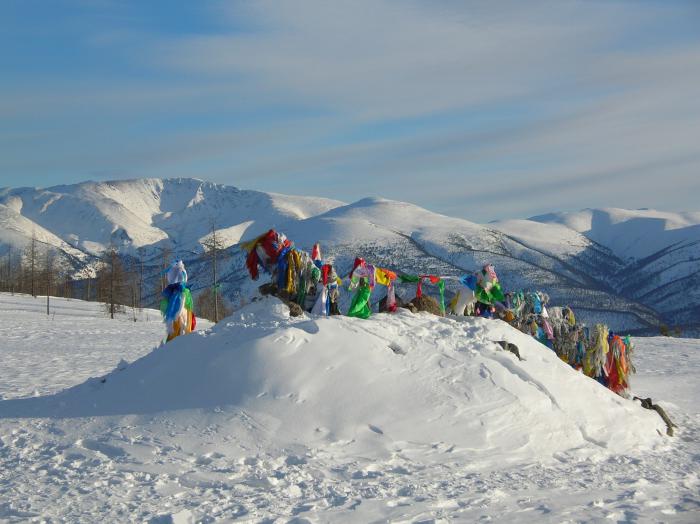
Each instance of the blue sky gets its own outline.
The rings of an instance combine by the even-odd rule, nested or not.
[[[700,209],[700,2],[586,0],[470,2],[454,1],[200,1],[196,2],[91,0],[51,1],[5,0],[0,8],[0,186],[45,186],[82,181],[145,177],[195,177],[250,189],[331,197],[349,202],[372,195],[413,202],[438,212],[479,222],[589,207],[648,207],[675,211]]]

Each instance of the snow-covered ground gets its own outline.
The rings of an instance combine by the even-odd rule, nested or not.
[[[346,318],[289,318],[273,298],[250,305],[210,330],[179,339],[155,350],[164,334],[156,312],[145,311],[137,323],[129,315],[110,321],[97,304],[53,299],[55,314],[46,317],[43,299],[0,294],[0,367],[0,521],[209,522],[213,521],[320,522],[436,522],[440,521],[559,522],[647,521],[696,522],[700,519],[700,412],[700,341],[663,338],[636,339],[634,393],[662,403],[679,428],[672,439],[658,433],[664,427],[657,415],[614,395],[561,363],[549,350],[499,321],[442,319],[425,314],[377,315],[368,321]],[[493,341],[506,339],[519,345],[523,362],[497,348]]]
[[[0,398],[7,398],[49,394],[76,384],[92,376],[106,373],[113,369],[121,359],[133,361],[158,345],[164,336],[164,329],[159,312],[146,309],[136,312],[137,323],[133,321],[133,312],[130,308],[116,320],[109,319],[104,304],[51,297],[49,315],[46,314],[46,297],[36,297],[0,293],[0,311],[3,319],[0,325],[0,350],[2,354],[2,372],[0,376]]]

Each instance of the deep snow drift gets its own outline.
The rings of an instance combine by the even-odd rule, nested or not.
[[[669,515],[675,513],[686,519],[698,506],[693,437],[697,418],[679,419],[672,404],[671,414],[681,426],[678,439],[668,439],[659,416],[617,396],[560,362],[552,352],[502,322],[471,318],[455,320],[419,314],[376,315],[367,321],[344,317],[291,319],[283,305],[270,297],[250,305],[210,330],[183,337],[151,352],[152,342],[142,344],[143,357],[106,375],[44,397],[17,398],[17,391],[32,391],[13,384],[0,405],[0,502],[0,519],[124,520],[157,521],[215,519],[355,521],[488,518],[531,522]],[[81,328],[69,314],[52,320],[68,334],[52,341],[67,359],[72,358],[64,348],[76,344]],[[523,361],[502,350],[492,341],[506,339],[519,345]],[[123,320],[124,339],[135,343],[129,332],[134,323]],[[29,312],[3,310],[3,316],[25,318]],[[11,357],[23,342],[17,338],[8,347]],[[47,321],[36,312],[36,334]],[[115,342],[113,363],[123,349]],[[691,371],[696,354],[686,352]]]
[[[280,448],[300,441],[312,446],[341,442],[357,453],[385,456],[394,451],[426,453],[436,443],[441,443],[474,467],[545,456],[565,452],[585,457],[602,449],[618,452],[655,443],[664,429],[657,415],[613,394],[560,361],[553,352],[504,323],[475,318],[447,319],[402,310],[395,315],[377,315],[368,321],[344,317],[291,319],[285,306],[273,298],[265,298],[241,310],[209,332],[184,337],[107,376],[105,381],[94,380],[53,396],[0,403],[0,417],[76,417],[143,414],[222,407],[243,411],[262,422],[264,429],[250,428],[251,441],[269,440]],[[523,361],[499,349],[494,340],[508,340],[518,345]],[[241,433],[236,419],[227,430]]]

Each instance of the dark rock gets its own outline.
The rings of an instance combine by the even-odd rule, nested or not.
[[[431,313],[435,315],[442,316],[442,312],[439,304],[437,300],[427,295],[424,294],[420,297],[416,297],[410,302],[417,311],[425,311]]]
[[[289,293],[285,290],[278,290],[278,286],[273,283],[267,283],[262,285],[258,288],[261,295],[266,296],[274,296],[278,298],[290,308],[290,316],[295,317],[303,315],[304,312],[301,306],[293,301]]]
[[[302,308],[297,304],[293,302],[288,301],[284,301],[287,306],[289,307],[290,311],[290,316],[295,317],[302,316],[304,312]]]
[[[261,295],[265,296],[270,295],[276,296],[277,294],[277,286],[274,284],[272,282],[260,285],[258,289]]]
[[[410,302],[409,302],[400,307],[407,309],[413,313],[418,313],[418,309]]]
[[[496,343],[500,345],[503,349],[512,353],[520,360],[522,360],[522,359],[520,355],[518,347],[514,344],[507,341],[497,341]]]

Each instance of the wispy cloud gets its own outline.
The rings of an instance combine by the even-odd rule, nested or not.
[[[436,3],[361,1],[341,4],[321,1],[298,2],[257,2],[244,12],[234,8],[230,18],[246,17],[253,20],[260,29],[252,33],[217,34],[166,39],[160,44],[155,59],[178,70],[224,78],[253,77],[265,88],[294,94],[351,114],[358,119],[398,118],[465,107],[524,96],[538,96],[575,85],[585,76],[581,61],[590,62],[618,37],[620,20],[624,14],[628,24],[641,17],[632,10],[599,3],[594,8],[578,3],[508,2],[487,10],[475,3],[457,5]]]
[[[700,14],[694,3],[550,1],[482,3],[364,1],[339,3],[314,0],[304,2],[217,2],[198,4],[197,25],[170,15],[172,30],[160,31],[143,20],[148,14],[114,5],[120,21],[84,29],[81,44],[115,59],[113,73],[55,77],[52,84],[23,85],[23,76],[14,75],[0,91],[0,113],[12,126],[11,141],[1,141],[0,173],[30,165],[35,173],[56,164],[58,171],[113,172],[134,175],[190,174],[256,188],[353,199],[372,192],[481,220],[567,207],[609,205],[609,191],[615,192],[618,206],[634,206],[642,192],[658,196],[663,205],[687,201],[689,190],[700,190],[690,175],[696,168],[700,132],[700,29],[691,20]],[[61,138],[48,145],[30,137],[48,133]],[[83,157],[70,139],[89,145]],[[459,199],[469,202],[469,208],[459,212]]]

